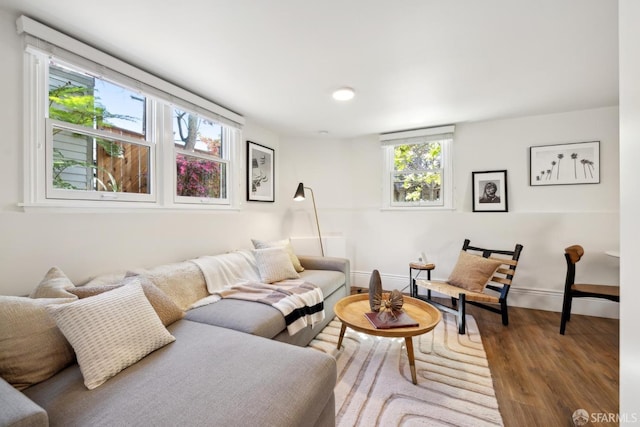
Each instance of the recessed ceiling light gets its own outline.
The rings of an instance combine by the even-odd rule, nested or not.
[[[354,97],[355,93],[355,92],[352,88],[348,87],[344,87],[334,91],[332,95],[335,100],[341,101],[345,101],[350,100]]]
[[[317,132],[319,133],[317,134],[323,135],[327,135],[330,133],[326,130],[321,130]]]

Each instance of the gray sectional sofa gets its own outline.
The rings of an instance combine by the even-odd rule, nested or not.
[[[325,317],[321,323],[307,327],[294,335],[289,335],[282,314],[271,306],[257,302],[227,299],[204,305],[197,303],[208,295],[207,284],[196,263],[189,261],[138,272],[149,279],[185,311],[184,317],[168,325],[166,329],[175,339],[115,375],[98,387],[90,390],[83,383],[83,373],[77,363],[73,363],[49,378],[20,390],[0,378],[0,426],[202,426],[335,426],[333,389],[336,383],[336,362],[331,356],[305,347],[334,316],[333,307],[336,301],[348,294],[350,273],[348,260],[336,258],[299,257],[304,270],[299,273],[301,279],[318,286],[323,290]],[[120,277],[97,278],[86,286],[108,285]]]

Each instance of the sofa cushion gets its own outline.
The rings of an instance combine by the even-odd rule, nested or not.
[[[142,275],[150,279],[153,283],[170,297],[181,310],[185,310],[192,304],[208,295],[204,277],[199,267],[191,260],[182,262],[157,266],[150,269],[143,269],[127,272],[127,276]]]
[[[341,287],[345,285],[347,279],[344,273],[340,271],[330,270],[310,270],[308,269],[300,273],[300,278],[319,287],[322,291],[325,298],[326,298]]]
[[[0,406],[3,410],[0,410],[0,426],[25,427],[48,427],[49,423],[46,411],[0,377]]]
[[[22,390],[32,385],[49,378],[73,362],[75,357],[71,346],[47,312],[45,307],[50,304],[63,304],[75,301],[75,297],[71,298],[43,298],[33,299],[25,297],[0,296],[0,375],[9,383],[18,389]]]
[[[264,303],[231,299],[223,299],[219,301],[192,309],[186,312],[185,319],[202,323],[219,326],[267,338],[274,338],[284,331],[288,335],[284,318],[281,312],[273,307]],[[322,290],[325,300],[342,287],[344,290],[345,276],[341,271],[325,270],[306,270],[299,274],[303,280],[318,286]],[[329,314],[333,316],[333,310],[325,304],[325,311],[329,310]]]
[[[272,248],[258,249],[254,251],[256,261],[262,282],[267,283],[272,283],[288,279],[294,279],[299,278],[299,275],[294,268],[290,258],[285,249],[277,247]]]
[[[32,298],[71,298],[76,299],[76,297],[68,292],[67,291],[75,286],[71,280],[57,267],[52,267],[46,274],[42,281],[39,284],[31,293],[29,296]]]
[[[277,247],[284,248],[289,256],[294,267],[297,272],[300,272],[304,271],[304,268],[301,264],[299,259],[296,255],[290,242],[290,239],[286,239],[274,241],[267,241],[252,239],[253,244],[255,249],[261,249]]]
[[[46,307],[62,332],[74,348],[84,379],[84,383],[88,389],[96,388],[125,368],[133,364],[151,352],[175,340],[165,328],[145,296],[140,284],[132,284],[89,298],[82,299],[68,304]]]
[[[288,345],[223,328],[193,322],[183,319],[167,328],[177,338],[175,343],[157,350],[91,392],[82,386],[82,377],[76,366],[70,367],[49,380],[28,389],[25,394],[48,412],[51,425],[103,425],[140,425],[279,426],[283,427],[313,425],[331,399],[336,380],[336,362],[332,357],[320,352]],[[63,397],[55,391],[64,390]]]
[[[94,286],[88,285],[72,288],[67,291],[77,296],[81,299],[97,295],[120,287],[126,285],[139,283],[142,287],[144,293],[162,322],[164,326],[167,326],[183,317],[184,313],[165,293],[156,286],[147,278],[143,276],[135,276],[122,279],[120,283],[108,285],[98,285]]]
[[[287,328],[284,317],[280,311],[269,305],[258,302],[238,300],[236,299],[224,299],[217,302],[193,309],[186,312],[185,319],[201,323],[223,327],[266,338],[273,338]]]
[[[496,260],[482,257],[478,255],[470,254],[465,251],[461,251],[457,262],[448,279],[448,283],[471,291],[482,292],[489,280],[500,266],[503,262]]]

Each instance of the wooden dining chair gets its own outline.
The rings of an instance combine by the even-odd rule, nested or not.
[[[570,320],[572,302],[573,298],[581,298],[586,297],[607,299],[612,301],[619,302],[619,286],[614,285],[594,284],[575,284],[576,263],[581,259],[584,254],[584,250],[582,246],[578,245],[573,245],[565,248],[565,256],[567,267],[562,312],[561,317],[560,334],[565,335],[566,322]]]

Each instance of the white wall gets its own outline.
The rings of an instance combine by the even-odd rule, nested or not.
[[[640,173],[636,159],[640,158],[640,73],[640,54],[638,50],[638,40],[640,40],[640,28],[637,24],[640,20],[640,3],[634,0],[621,0],[619,4],[620,58],[620,135],[621,239],[621,325],[620,348],[620,411],[630,421],[635,417],[636,423],[640,418],[640,342],[638,328],[640,321],[640,312],[637,307],[637,303],[640,299],[640,288],[638,284],[638,271],[635,264],[640,257],[640,247],[637,242],[640,235],[640,225],[637,214],[640,210],[640,192],[638,188]],[[620,425],[632,425],[631,421]]]
[[[0,171],[0,268],[2,275],[0,295],[24,295],[34,288],[50,267],[57,264],[74,282],[80,282],[96,274],[183,260],[201,255],[218,253],[239,248],[249,248],[251,237],[268,238],[281,235],[280,229],[282,212],[277,203],[242,202],[239,211],[225,212],[196,212],[174,211],[169,212],[95,213],[23,212],[18,205],[22,200],[23,154],[22,119],[22,42],[15,29],[15,17],[0,10],[0,55],[3,59],[3,65],[0,69],[0,127],[2,134],[0,153],[2,164]],[[251,140],[278,149],[279,137],[249,120],[243,132],[243,140]],[[237,187],[241,200],[245,200],[245,143],[239,162],[242,170]],[[281,196],[276,187],[276,201]]]
[[[291,165],[281,171],[282,182],[286,182],[292,193],[298,180],[314,188],[323,233],[344,234],[347,242],[347,253],[351,260],[356,284],[366,287],[371,270],[379,269],[388,288],[402,288],[408,284],[408,263],[423,252],[437,265],[432,277],[446,278],[454,264],[464,238],[470,238],[476,245],[507,249],[520,242],[524,249],[510,298],[512,305],[560,311],[566,266],[563,255],[564,247],[577,243],[583,245],[587,252],[578,270],[578,278],[619,284],[619,260],[605,255],[604,251],[619,248],[618,177],[619,173],[618,108],[612,107],[586,111],[457,125],[454,144],[455,209],[451,211],[381,211],[381,151],[377,136],[348,140],[326,138],[306,139],[283,137],[281,141],[281,164]],[[600,185],[528,186],[528,150],[530,146],[554,144],[600,140],[602,174]],[[508,170],[509,213],[473,213],[471,203],[471,171],[502,169]],[[313,234],[312,207],[289,203],[290,234]],[[574,312],[613,317],[618,317],[618,305],[609,301],[575,301]]]

